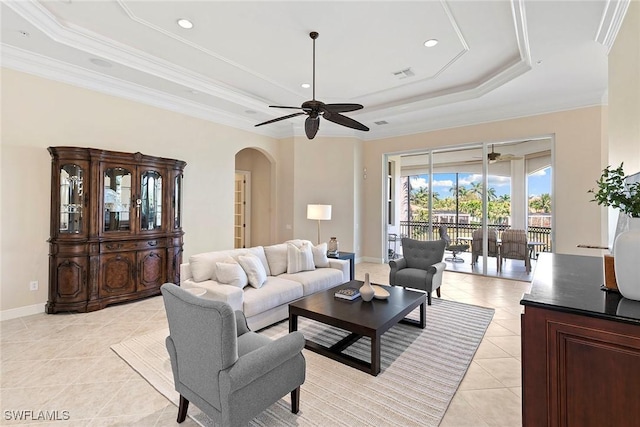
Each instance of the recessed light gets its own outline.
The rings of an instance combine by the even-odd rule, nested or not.
[[[301,87],[307,89],[311,87],[312,86],[308,83],[303,83],[302,85],[301,83]]]
[[[190,29],[194,27],[193,23],[189,20],[185,18],[182,18],[177,20],[177,24],[182,28],[186,29]]]
[[[424,46],[429,47],[433,47],[437,45],[439,41],[436,39],[430,39],[424,42]]]
[[[91,57],[90,62],[98,66],[107,68],[112,67],[112,64],[109,62],[105,60],[98,58],[92,58]]]
[[[30,33],[26,31],[22,30],[18,30],[18,32],[21,36],[26,37],[30,37]]]

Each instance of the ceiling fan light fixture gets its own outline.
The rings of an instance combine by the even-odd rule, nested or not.
[[[194,25],[189,19],[183,18],[181,18],[177,20],[177,25],[184,29],[192,29]]]
[[[302,88],[307,89],[311,87],[312,86],[308,83],[305,83],[301,84],[301,86]]]
[[[432,47],[436,46],[439,42],[438,39],[430,39],[426,41],[425,40],[424,45],[426,47]]]

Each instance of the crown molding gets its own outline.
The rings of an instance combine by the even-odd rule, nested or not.
[[[251,120],[214,108],[119,79],[101,74],[38,54],[2,43],[2,66],[30,74],[98,92],[131,100],[155,107],[183,114],[216,123],[272,137],[277,137],[280,135],[270,129],[255,129]]]
[[[623,21],[625,15],[628,9],[631,0],[608,0],[603,12],[600,24],[595,36],[595,41],[605,46],[608,55],[614,43]]]

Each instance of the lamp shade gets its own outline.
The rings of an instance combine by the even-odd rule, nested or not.
[[[332,207],[331,205],[309,204],[307,206],[307,219],[316,220],[331,220],[331,215]]]

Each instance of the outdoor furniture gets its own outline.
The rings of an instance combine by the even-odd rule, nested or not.
[[[498,271],[501,271],[502,264],[505,259],[522,260],[524,261],[526,272],[530,273],[531,269],[530,258],[530,247],[527,241],[527,235],[525,230],[510,229],[503,232],[501,238],[501,242],[499,252],[499,266]]]
[[[237,426],[246,424],[286,394],[291,392],[291,411],[296,414],[299,409],[300,386],[305,380],[305,360],[301,352],[304,346],[304,337],[299,331],[274,340],[249,330],[243,311],[234,311],[227,303],[197,297],[174,284],[166,283],[161,288],[168,320],[170,334],[166,339],[166,345],[170,358],[175,388],[180,394],[177,423],[184,422],[190,401],[217,423],[226,426]]]
[[[389,261],[390,268],[389,283],[392,286],[399,286],[422,290],[427,293],[428,305],[431,305],[431,293],[435,290],[439,298],[441,296],[440,287],[444,270],[447,266],[442,260],[444,255],[445,245],[445,240],[423,241],[407,238],[402,238],[403,257],[398,259]]]
[[[465,261],[462,258],[457,256],[458,253],[466,251],[470,248],[468,244],[452,244],[451,239],[448,234],[446,225],[441,225],[439,228],[439,234],[441,239],[446,242],[445,250],[452,252],[452,256],[444,259],[447,261],[461,263]]]
[[[474,231],[472,235],[472,265],[475,265],[477,263],[478,257],[483,255],[483,232],[482,228],[481,228]],[[488,248],[487,257],[496,257],[497,269],[498,271],[500,269],[499,262],[499,248],[497,234],[495,230],[489,228],[488,233]]]

